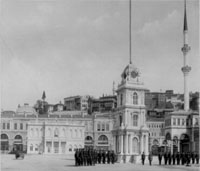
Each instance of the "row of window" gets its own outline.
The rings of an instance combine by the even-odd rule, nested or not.
[[[59,131],[59,129],[57,128],[53,130],[50,128],[48,128],[46,134],[47,137],[64,137],[68,136],[68,135],[67,131],[63,128],[63,129]],[[31,128],[30,133],[30,137],[41,137],[43,134],[43,130],[41,127],[40,131],[37,127],[36,129]],[[74,130],[70,129],[70,132],[69,130],[71,138],[75,138],[82,137],[83,135],[82,130],[76,129]]]
[[[97,126],[97,131],[109,131],[109,123],[104,124],[106,123],[98,123]]]
[[[13,123],[13,129],[16,130],[23,130],[24,128],[24,124],[22,123]],[[2,129],[3,129],[6,130],[4,129],[10,130],[11,128],[11,127],[10,123],[4,123],[6,122],[2,123]],[[27,128],[27,123],[26,125],[26,130]]]
[[[192,120],[183,118],[173,118],[172,123],[173,126],[186,126],[184,125],[188,126],[191,125],[198,126],[199,125],[199,121],[198,118],[195,118],[194,124],[193,122],[192,124]],[[172,125],[171,124],[171,119],[169,119],[165,121],[165,125],[168,126]]]
[[[151,128],[163,128],[164,126],[164,124],[149,124],[148,127]]]
[[[159,136],[164,136],[164,132],[152,132],[151,131],[150,136],[154,137]]]

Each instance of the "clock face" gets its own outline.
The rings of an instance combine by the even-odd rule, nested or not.
[[[139,76],[139,75],[138,71],[134,70],[136,71],[132,71],[131,74],[132,78],[135,78]]]

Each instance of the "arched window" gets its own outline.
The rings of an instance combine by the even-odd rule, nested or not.
[[[133,115],[133,126],[138,126],[138,115]]]
[[[97,126],[97,131],[100,131],[100,123],[98,123]]]
[[[171,136],[170,133],[167,133],[166,136],[166,140],[171,140]]]
[[[36,137],[40,136],[39,135],[39,131],[37,127],[36,129]]]
[[[138,139],[137,138],[133,138],[132,143],[132,147],[133,153],[138,153],[139,148]]]
[[[78,137],[78,133],[76,129],[75,130],[75,137]]]
[[[107,136],[103,135],[101,135],[98,139],[98,144],[108,144],[108,140]]]
[[[70,130],[70,135],[72,139],[73,137],[73,133],[71,128]]]
[[[102,131],[105,131],[105,125],[106,124],[102,123]]]
[[[74,151],[78,150],[77,149],[77,145],[74,145]]]
[[[119,118],[120,122],[120,126],[122,126],[122,116],[120,114]]]
[[[47,135],[47,136],[51,137],[51,128],[48,128]]]
[[[44,136],[43,135],[43,128],[41,128],[40,131],[40,137]]]
[[[133,95],[133,104],[136,105],[138,104],[138,96],[136,92],[134,92]]]
[[[154,139],[153,141],[153,145],[159,145],[159,143],[157,139]]]
[[[109,123],[107,123],[106,126],[106,131],[109,131]]]
[[[59,135],[59,131],[57,127],[54,132],[54,137],[58,137]]]
[[[35,136],[34,135],[34,131],[32,127],[30,133],[31,137]]]

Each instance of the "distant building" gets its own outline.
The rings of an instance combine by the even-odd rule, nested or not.
[[[162,109],[166,107],[166,94],[161,92],[145,92],[145,104],[148,110],[149,109],[158,108],[162,108]]]
[[[76,110],[87,111],[88,109],[88,102],[89,96],[71,96],[73,97],[68,97],[64,98],[64,105],[67,111],[68,110]]]
[[[110,112],[115,110],[117,106],[117,96],[113,95],[114,96],[105,96],[101,97],[98,99],[90,98],[89,101],[89,111],[88,111],[90,114],[94,112],[107,112],[111,111]]]

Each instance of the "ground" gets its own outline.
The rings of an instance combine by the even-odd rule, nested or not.
[[[199,165],[193,165],[189,167],[184,166],[170,165],[172,166],[167,165],[167,166],[163,165],[159,166],[157,161],[155,157],[152,166],[150,166],[146,163],[145,165],[128,163],[126,164],[122,163],[108,164],[98,164],[95,166],[87,166],[75,167],[73,158],[69,156],[59,155],[25,155],[25,159],[21,160],[20,159],[16,160],[14,155],[7,155],[3,154],[2,156],[1,154],[1,171],[68,171],[66,170],[73,171],[78,171],[82,170],[93,171],[113,171],[134,171],[132,170],[139,171],[170,171],[174,170],[175,171],[198,171],[199,169]]]

